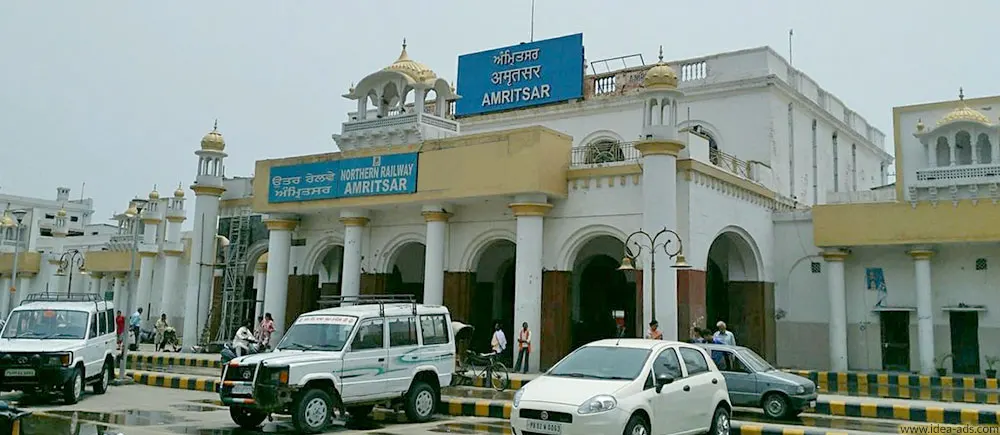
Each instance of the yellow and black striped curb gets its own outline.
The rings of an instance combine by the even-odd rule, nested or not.
[[[1000,410],[984,410],[972,408],[949,408],[929,406],[915,406],[900,403],[892,404],[864,403],[849,403],[842,401],[817,401],[815,413],[836,416],[884,419],[943,424],[961,424],[972,425],[979,424],[996,425],[1000,420],[998,416]]]
[[[162,373],[135,371],[127,371],[126,373],[130,375],[136,383],[149,386],[163,387],[177,389],[206,392],[217,392],[220,384],[220,379],[204,376],[197,376]]]
[[[892,386],[922,388],[932,387],[965,389],[998,390],[998,379],[975,376],[934,376],[907,374],[857,372],[835,372],[789,369],[785,372],[808,378],[820,386],[845,389],[852,385],[859,385]]]
[[[509,384],[507,388],[513,390],[517,390],[521,388],[531,380],[529,379],[509,379]],[[484,377],[476,377],[472,379],[472,386],[479,388],[492,388],[492,385],[489,385],[487,381]]]
[[[140,352],[135,353],[129,353],[127,356],[129,364],[137,364],[150,365],[164,367],[177,366],[192,367],[213,368],[222,370],[221,356],[208,354],[203,356],[181,355],[173,356],[144,354]]]
[[[774,425],[769,425],[757,423],[742,423],[734,420],[731,424],[730,434],[735,435],[847,435],[847,432],[839,431],[834,431],[818,428],[807,428],[799,426],[794,427]]]

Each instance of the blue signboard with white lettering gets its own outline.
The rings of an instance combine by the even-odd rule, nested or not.
[[[583,93],[584,58],[583,34],[576,34],[459,56],[457,92],[462,98],[456,101],[455,115],[460,116],[472,115],[539,105],[581,98]]]
[[[280,203],[382,195],[407,194],[416,193],[418,153],[406,153],[283,166],[270,167],[269,176],[268,203]]]

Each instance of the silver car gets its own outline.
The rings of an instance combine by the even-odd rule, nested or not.
[[[805,410],[815,407],[817,393],[815,384],[809,379],[778,370],[753,351],[745,347],[714,344],[701,344],[710,354],[726,380],[732,404],[738,406],[761,408],[768,417],[779,419],[794,417]]]

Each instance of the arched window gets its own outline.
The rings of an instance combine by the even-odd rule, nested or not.
[[[957,165],[968,165],[972,164],[972,145],[971,136],[969,132],[963,130],[958,132],[955,137],[955,159]]]
[[[942,167],[950,166],[951,164],[950,146],[947,137],[941,136],[937,138],[936,148],[936,152],[937,166]]]
[[[982,133],[978,135],[976,147],[977,159],[978,164],[987,164],[992,163],[992,147],[988,134]]]
[[[586,145],[585,164],[601,164],[624,161],[624,153],[619,142],[607,139],[600,139]]]
[[[720,161],[720,151],[716,139],[701,125],[695,125],[691,130],[702,135],[708,138],[709,146],[709,159],[712,164],[719,165]]]

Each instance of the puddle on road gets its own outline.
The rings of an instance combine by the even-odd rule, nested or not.
[[[50,411],[44,411],[44,414],[63,417],[68,419],[99,423],[103,423],[124,426],[139,426],[166,425],[191,421],[190,420],[170,414],[169,412],[163,411],[132,410],[109,412],[106,413],[100,412],[52,410]]]
[[[431,432],[440,433],[467,434],[512,434],[512,431],[507,423],[500,422],[492,423],[477,423],[449,422],[434,427],[428,430]]]
[[[50,435],[61,434],[84,435],[120,435],[121,431],[103,424],[41,414],[34,414],[21,420],[20,435]]]
[[[199,400],[191,401],[194,403],[200,403],[212,405],[222,407],[227,407],[220,400],[216,399],[203,399]]]
[[[214,406],[191,404],[176,404],[171,406],[171,408],[181,411],[192,412],[202,412],[223,411],[229,409],[224,407],[218,406]]]
[[[205,428],[185,426],[169,428],[172,433],[190,435],[259,435],[263,434],[274,435],[286,435],[299,434],[292,423],[286,419],[281,419],[274,422],[267,422],[260,428],[252,430],[244,429],[237,427],[213,428]],[[352,430],[370,431],[384,429],[385,425],[375,421],[350,421],[345,424],[339,425],[336,424],[329,429],[335,433],[339,430],[347,429]],[[378,432],[368,432],[373,435],[378,434]]]

